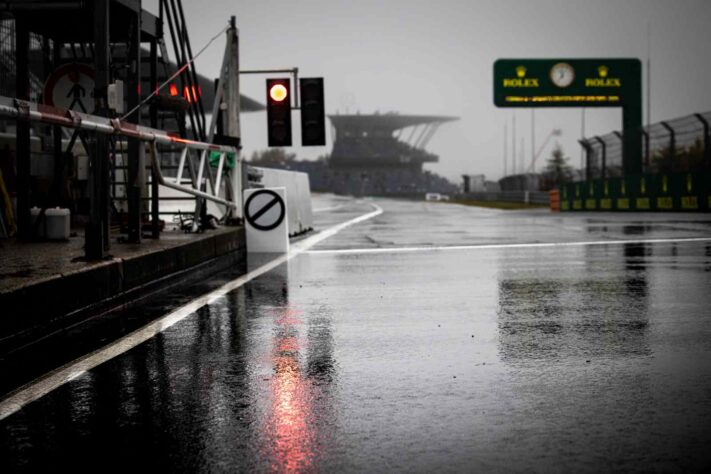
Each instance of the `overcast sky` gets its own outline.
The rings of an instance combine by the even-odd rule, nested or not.
[[[302,76],[324,76],[327,114],[388,112],[454,115],[462,120],[442,126],[426,148],[440,156],[440,162],[427,167],[459,183],[461,174],[486,174],[488,179],[499,179],[503,173],[503,146],[504,124],[514,116],[514,109],[497,109],[493,104],[492,66],[496,58],[579,57],[635,57],[647,61],[647,27],[651,24],[651,117],[653,122],[711,109],[711,0],[398,0],[260,0],[183,0],[194,52],[198,50],[235,15],[240,33],[241,69],[298,67]],[[574,166],[580,164],[581,109],[537,109],[535,139],[538,147],[554,127],[564,132],[558,139]],[[244,114],[242,132],[245,155],[266,147],[266,113]],[[586,135],[603,134],[621,128],[620,109],[586,109]],[[220,38],[197,60],[198,70],[206,76],[217,76],[225,42]],[[531,110],[517,110],[518,148],[523,137],[527,164],[531,156]],[[264,76],[242,76],[242,93],[263,102],[265,98]],[[331,151],[330,133],[328,147],[292,148],[300,158],[313,158]],[[144,8],[157,13],[157,0],[144,1]],[[298,115],[294,116],[294,142],[299,143]]]

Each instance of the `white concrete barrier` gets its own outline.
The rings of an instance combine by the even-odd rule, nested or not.
[[[256,167],[250,167],[256,170],[262,175],[258,186],[268,188],[282,187],[286,188],[287,200],[287,214],[289,234],[291,236],[298,235],[313,229],[313,215],[311,203],[311,197],[309,177],[307,173],[285,170]]]

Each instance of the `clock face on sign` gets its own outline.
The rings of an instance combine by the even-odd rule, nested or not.
[[[562,88],[567,87],[572,83],[575,77],[575,73],[573,67],[566,63],[557,63],[551,68],[550,73],[550,78],[553,83],[557,86]]]

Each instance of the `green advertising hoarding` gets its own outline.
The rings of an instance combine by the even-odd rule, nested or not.
[[[711,173],[686,173],[672,173],[646,174],[627,177],[619,177],[564,184],[560,186],[561,211],[662,211],[685,212],[711,212]]]
[[[571,59],[499,59],[494,64],[494,104],[499,107],[515,107],[519,108],[542,107],[621,107],[623,111],[623,166],[625,175],[642,174],[642,111],[641,64],[638,59],[603,58],[597,59]]]

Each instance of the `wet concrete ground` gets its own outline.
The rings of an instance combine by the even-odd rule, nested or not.
[[[10,292],[18,288],[65,275],[77,273],[99,266],[104,265],[106,261],[84,262],[84,230],[77,230],[67,241],[22,242],[15,240],[0,240],[0,292]],[[116,242],[118,235],[112,235],[112,243],[106,260],[131,259],[150,253],[157,252],[229,232],[231,228],[224,227],[205,233],[185,233],[177,229],[169,229],[163,232],[158,240],[143,237],[141,244]]]
[[[0,422],[0,471],[156,469],[179,472],[487,471],[502,472],[703,472],[711,466],[711,250],[711,240],[711,215],[550,214],[546,211],[504,212],[437,203],[376,200],[384,214],[348,228],[221,298],[146,342],[78,377]],[[373,210],[371,203],[320,195],[315,203],[317,227],[322,229]],[[586,244],[553,247],[514,245],[559,242]]]

